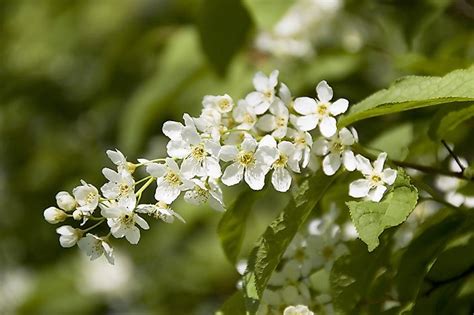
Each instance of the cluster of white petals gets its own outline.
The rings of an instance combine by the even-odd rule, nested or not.
[[[354,197],[365,197],[374,201],[380,201],[388,185],[392,185],[397,173],[390,169],[382,170],[386,154],[381,154],[372,167],[367,159],[353,153],[352,147],[358,140],[356,129],[338,128],[337,117],[347,111],[350,102],[342,98],[333,101],[333,91],[326,81],[321,81],[316,88],[317,98],[303,97],[293,98],[288,86],[278,81],[279,72],[275,69],[268,77],[259,71],[253,78],[254,90],[241,99],[236,101],[228,94],[203,97],[201,114],[197,118],[184,113],[183,122],[169,121],[165,122],[162,129],[164,135],[169,138],[166,157],[150,160],[141,158],[135,163],[129,162],[119,150],[108,150],[107,154],[116,169],[104,168],[102,172],[107,181],[100,189],[84,181],[70,192],[59,192],[56,197],[57,207],[49,207],[44,212],[45,219],[53,225],[70,219],[82,222],[77,228],[65,224],[57,229],[62,247],[71,247],[77,244],[92,260],[103,255],[113,264],[113,258],[110,237],[125,238],[130,244],[137,244],[140,239],[140,231],[149,229],[149,225],[141,214],[171,224],[175,219],[184,222],[183,218],[172,209],[172,204],[182,196],[184,201],[196,205],[207,205],[218,211],[225,211],[222,186],[232,186],[244,181],[252,190],[262,190],[268,181],[278,192],[287,192],[296,182],[293,178],[306,170],[312,157],[321,156],[323,172],[329,176],[334,175],[342,166],[348,171],[360,170],[366,178],[353,182],[350,187],[350,195]],[[155,184],[155,203],[140,204],[143,191]],[[108,234],[100,236],[88,232],[106,222],[110,230]],[[135,176],[139,168],[144,169],[144,177],[137,180]]]

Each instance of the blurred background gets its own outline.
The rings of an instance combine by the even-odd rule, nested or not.
[[[228,93],[236,100],[252,90],[252,77],[256,71],[280,70],[280,79],[288,85],[294,95],[315,95],[314,87],[323,78],[333,86],[336,97],[344,97],[355,103],[404,74],[441,75],[455,69],[468,67],[474,60],[474,2],[467,0],[306,0],[284,1],[262,0],[80,0],[0,0],[0,314],[212,314],[235,289],[239,276],[222,252],[215,229],[222,214],[178,202],[175,208],[188,222],[169,225],[155,221],[137,246],[116,241],[116,266],[108,266],[104,258],[91,262],[75,248],[61,249],[54,227],[43,221],[43,210],[54,203],[56,191],[73,189],[83,179],[99,187],[104,183],[100,169],[110,165],[105,150],[118,148],[131,160],[164,156],[166,140],[160,133],[165,120],[180,120],[184,111],[198,116],[203,95]],[[382,130],[394,132],[371,144],[382,147],[389,142],[390,153],[404,159],[436,148],[422,131],[433,111],[422,110],[395,115],[357,126],[362,139],[371,139]],[[269,191],[254,205],[250,216],[252,224],[245,241],[244,255],[287,198]],[[466,134],[458,133],[448,140],[454,143],[467,143]],[[226,202],[231,203],[238,189],[224,191]]]

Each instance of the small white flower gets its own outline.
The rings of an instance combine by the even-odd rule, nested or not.
[[[134,224],[138,224],[142,229],[146,230],[150,229],[148,223],[134,212],[135,207],[135,203],[125,199],[120,199],[118,203],[111,203],[108,205],[101,204],[101,215],[107,219],[107,222],[111,230],[112,235],[117,238],[121,238],[125,236],[128,241],[132,244],[138,244],[140,237],[140,230]]]
[[[220,148],[219,142],[208,138],[203,139],[197,130],[193,122],[189,121],[181,129],[181,135],[178,140],[172,138],[167,147],[169,156],[175,158],[184,159],[181,165],[181,171],[186,178],[191,178],[195,176],[208,176],[214,178],[220,177],[222,173],[217,156],[219,152]],[[163,130],[166,134],[173,134],[164,125]],[[168,124],[168,127],[173,125]]]
[[[101,187],[101,191],[106,198],[111,199],[123,198],[130,199],[134,201],[136,197],[134,188],[135,184],[135,181],[130,173],[124,170],[117,172],[107,168],[104,168],[102,171],[103,175],[110,181]]]
[[[269,77],[265,76],[262,72],[257,72],[253,79],[253,84],[256,90],[247,95],[245,99],[248,104],[254,108],[256,114],[260,115],[266,112],[275,99],[275,88],[278,83],[278,77],[279,73],[278,70],[273,70]]]
[[[193,119],[195,125],[198,130],[203,133],[210,136],[210,138],[216,141],[219,141],[222,134],[226,132],[228,127],[226,123],[230,122],[230,118],[223,119],[222,114],[217,110],[213,108],[204,108],[201,113],[199,117]]]
[[[314,130],[319,124],[319,129],[322,135],[326,137],[331,137],[337,132],[336,121],[334,117],[343,113],[347,110],[349,104],[347,100],[342,98],[337,100],[333,103],[330,102],[333,96],[332,88],[328,85],[326,81],[321,81],[316,88],[318,99],[315,99],[307,97],[301,97],[294,100],[294,107],[295,111],[304,116],[302,116],[297,119],[296,123],[299,129],[305,131]]]
[[[77,204],[76,201],[72,195],[67,192],[63,191],[56,193],[56,200],[59,207],[60,208],[66,211],[71,211],[75,209]]]
[[[109,158],[117,167],[119,172],[122,171],[126,171],[130,173],[133,173],[136,167],[136,165],[127,161],[125,156],[123,155],[124,154],[117,149],[115,151],[109,150],[106,151],[106,153]]]
[[[230,186],[237,184],[244,178],[246,183],[254,190],[259,190],[263,188],[266,174],[269,172],[271,164],[278,158],[278,153],[276,149],[264,144],[259,146],[257,142],[252,136],[247,136],[240,146],[225,145],[221,148],[220,155],[221,160],[233,163],[226,168],[222,177],[222,181],[225,185]],[[264,137],[272,137],[268,135]]]
[[[271,137],[264,137],[261,142],[262,145],[264,145],[275,148],[276,147],[278,151],[278,155],[277,159],[273,162],[272,167],[273,171],[271,181],[274,187],[277,191],[284,192],[288,191],[291,185],[292,179],[291,175],[288,169],[298,173],[300,172],[299,164],[296,153],[296,146],[292,143],[288,141],[282,141],[277,146],[275,139]]]
[[[236,128],[246,130],[251,130],[255,125],[257,121],[257,115],[254,107],[250,105],[247,101],[243,100],[239,100],[237,107],[233,110],[233,117],[235,121],[239,124]]]
[[[324,156],[323,162],[322,164],[324,173],[329,176],[335,174],[342,164],[349,171],[354,171],[357,166],[357,161],[353,153],[350,149],[350,146],[354,144],[357,140],[357,135],[354,128],[351,132],[348,128],[343,128],[337,133],[328,139],[320,138],[313,145],[313,149],[316,154],[320,156]]]
[[[89,233],[87,235],[78,241],[78,246],[81,250],[85,252],[88,257],[89,255],[91,261],[96,259],[103,255],[104,255],[109,263],[113,265],[114,263],[113,249],[108,242],[105,241],[101,238],[93,234]]]
[[[67,219],[67,214],[62,210],[55,207],[50,207],[45,210],[43,214],[46,221],[51,224],[56,224],[62,222]]]
[[[227,113],[232,111],[234,104],[233,100],[232,99],[229,95],[225,94],[225,95],[214,96],[210,95],[206,95],[203,100],[203,105],[205,109],[209,108],[214,109],[223,114],[223,113]]]
[[[181,222],[185,223],[185,221],[179,214],[172,210],[170,206],[164,202],[160,201],[155,204],[142,204],[138,205],[136,211],[139,213],[144,213],[155,218],[155,219],[159,219],[167,223],[173,223],[175,218],[178,218]]]
[[[311,154],[311,148],[313,144],[313,140],[311,134],[305,131],[300,131],[289,128],[288,131],[288,135],[292,140],[295,145],[296,149],[295,155],[297,160],[301,162],[301,167],[306,168],[309,163]]]
[[[289,306],[285,308],[283,315],[314,315],[314,313],[308,309],[308,307],[304,305],[297,305],[295,306]]]
[[[195,185],[193,189],[186,191],[184,197],[185,201],[191,204],[197,205],[208,204],[214,209],[218,211],[224,211],[225,209],[223,202],[223,195],[221,189],[215,180],[209,178],[207,181],[198,179],[192,179]]]
[[[64,225],[56,229],[56,232],[61,235],[60,236],[59,241],[62,247],[67,248],[74,246],[77,242],[82,236],[83,233],[82,230],[71,227],[73,226],[68,225]]]
[[[177,163],[172,158],[166,158],[166,163],[164,164],[151,163],[147,165],[146,169],[149,174],[157,178],[157,188],[155,194],[155,199],[158,201],[162,201],[170,205],[179,196],[181,192],[190,189],[194,186],[193,182],[187,179],[182,173]]]
[[[85,181],[81,180],[82,186],[79,186],[73,189],[73,194],[76,200],[78,205],[77,209],[85,213],[91,214],[97,207],[99,202],[99,194],[97,188],[90,184],[87,184]]]
[[[360,179],[351,183],[349,187],[349,195],[355,198],[367,197],[367,199],[378,203],[382,198],[387,188],[385,185],[392,185],[397,177],[397,171],[389,168],[383,169],[384,164],[387,156],[386,152],[381,152],[372,166],[368,159],[360,155],[356,155],[357,163],[357,168],[365,177],[365,179]]]
[[[265,132],[272,132],[272,136],[278,139],[285,137],[288,129],[289,112],[288,108],[284,105],[282,101],[278,99],[270,106],[270,114],[266,114],[260,117],[256,125],[258,129],[259,129]]]

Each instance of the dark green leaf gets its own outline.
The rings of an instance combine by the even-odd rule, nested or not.
[[[305,181],[300,187],[300,192],[296,196],[274,221],[268,227],[257,243],[250,255],[247,270],[244,276],[244,292],[246,301],[247,309],[251,314],[255,313],[258,308],[259,303],[268,281],[272,273],[275,269],[280,261],[283,254],[296,233],[306,220],[311,212],[325,192],[334,180],[335,176],[328,177],[319,170],[315,175]]]
[[[236,291],[230,298],[226,300],[222,306],[219,311],[216,312],[216,315],[244,315],[246,314],[245,303],[244,297],[242,291]]]
[[[359,236],[368,246],[368,250],[371,251],[379,245],[379,235],[386,229],[400,224],[405,221],[416,205],[418,197],[417,189],[411,184],[409,178],[402,169],[399,169],[397,178],[392,188],[384,197],[381,202],[363,201],[351,201],[347,202],[350,212],[352,220],[358,232]]]
[[[474,103],[470,103],[464,104],[465,103],[454,106],[450,106],[449,108],[441,109],[436,115],[430,127],[429,132],[430,137],[434,140],[438,141],[445,138],[445,136],[455,129],[460,127],[459,125],[468,120],[474,117]]]
[[[234,203],[223,215],[218,226],[218,234],[224,251],[227,257],[232,264],[235,264],[241,249],[242,242],[245,234],[246,222],[249,213],[255,200],[256,193],[258,192],[247,190],[245,192],[241,193]]]
[[[240,0],[203,0],[198,19],[198,28],[202,47],[207,57],[208,61],[220,75],[224,75],[231,60],[238,51],[244,44],[251,26],[251,20],[249,14],[246,9],[242,4]]]
[[[263,29],[269,30],[285,13],[295,1],[293,0],[244,0],[244,3],[247,7],[252,15],[254,20],[259,27]]]
[[[459,102],[474,101],[474,66],[467,69],[454,71],[442,77],[431,77],[409,76],[396,81],[390,88],[379,91],[360,102],[352,106],[347,114],[340,118],[338,123],[340,127],[349,125],[355,122],[369,118],[424,107],[436,105],[449,104]]]

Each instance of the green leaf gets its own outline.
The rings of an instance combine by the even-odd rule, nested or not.
[[[207,57],[209,63],[211,64],[218,74],[225,75],[228,66],[233,57],[243,45],[251,28],[251,19],[249,13],[239,0],[203,0],[198,19],[198,27],[202,48]]]
[[[432,122],[429,130],[429,134],[432,139],[436,141],[440,139],[444,139],[446,135],[457,128],[465,121],[474,117],[474,103],[462,103],[455,106],[451,106],[447,108],[439,110]]]
[[[280,261],[283,254],[296,233],[307,219],[311,212],[334,180],[336,176],[328,177],[319,170],[315,175],[303,182],[300,186],[299,192],[295,197],[273,222],[269,225],[250,254],[247,270],[244,276],[244,293],[247,309],[253,315],[258,308],[262,295],[266,287],[268,280]]]
[[[406,123],[390,129],[382,133],[369,143],[368,147],[376,149],[385,152],[393,159],[401,160],[405,159],[408,153],[408,146],[412,143],[413,139],[413,124],[410,123]]]
[[[252,15],[254,20],[259,27],[263,29],[269,30],[287,11],[295,2],[295,0],[244,0],[244,4],[245,4]]]
[[[236,291],[230,298],[226,300],[220,309],[220,310],[216,312],[216,315],[242,315],[246,314],[245,304],[244,297],[242,291]]]
[[[381,246],[372,252],[367,252],[364,248],[363,242],[355,241],[349,244],[349,249],[350,253],[337,259],[333,266],[330,276],[331,293],[333,300],[334,306],[338,314],[359,314],[364,313],[359,309],[367,303],[361,303],[362,300],[369,299],[370,295],[374,295],[370,287],[374,284],[376,276],[381,277],[387,270],[386,266],[390,257],[390,243],[386,242]],[[378,290],[375,295],[384,294],[384,290]],[[382,289],[389,290],[389,285]]]
[[[218,226],[218,235],[219,235],[222,247],[226,256],[232,264],[235,264],[241,249],[242,242],[245,234],[246,222],[249,213],[256,198],[257,192],[248,190],[247,190],[239,195],[234,203],[223,215]]]
[[[401,302],[406,303],[415,300],[423,280],[436,258],[444,248],[449,241],[458,234],[465,219],[463,215],[451,215],[437,224],[431,226],[421,233],[418,237],[413,240],[404,253],[400,260],[396,282],[399,296]]]
[[[346,126],[358,121],[369,118],[423,107],[446,104],[450,104],[458,102],[474,101],[474,66],[464,70],[456,70],[442,77],[433,77],[409,76],[396,81],[390,88],[379,91],[360,102],[350,107],[350,111],[339,119],[338,124],[341,127]]]
[[[386,229],[400,224],[405,221],[416,205],[418,197],[417,189],[411,184],[409,178],[402,169],[399,169],[397,178],[392,188],[384,197],[381,202],[363,201],[351,201],[347,202],[352,220],[358,232],[360,239],[366,243],[369,251],[374,250],[379,244],[379,235]]]

